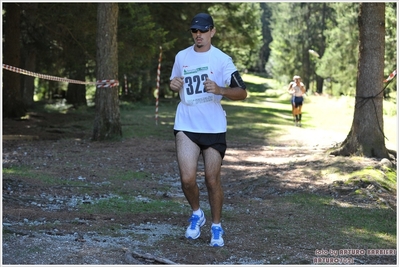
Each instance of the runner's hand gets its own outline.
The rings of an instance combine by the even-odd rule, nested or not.
[[[172,91],[178,91],[182,88],[184,83],[183,78],[184,77],[175,77],[171,80],[170,85],[170,87]]]
[[[213,81],[208,78],[207,78],[205,82],[204,83],[204,87],[206,92],[211,93],[218,95],[221,95],[222,93],[222,89]]]

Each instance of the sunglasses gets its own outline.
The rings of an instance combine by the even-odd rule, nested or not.
[[[198,33],[196,32],[200,31],[200,33],[205,33],[209,31],[210,29],[205,30],[195,29],[191,29],[192,34],[193,33]]]

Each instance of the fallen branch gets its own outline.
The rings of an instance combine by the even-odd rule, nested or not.
[[[125,248],[123,248],[124,252],[125,252],[124,255],[124,260],[127,264],[132,265],[141,265],[141,262],[138,260],[134,258],[133,258],[132,254],[129,249]]]
[[[4,135],[2,136],[3,140],[38,140],[39,138],[39,136],[33,135]]]
[[[130,252],[130,250],[126,248],[124,248],[124,250],[126,254],[130,254],[136,257],[138,257],[147,260],[153,261],[164,264],[176,265],[178,264],[166,258],[158,257],[154,256],[148,253],[143,254],[133,251],[134,252]],[[129,255],[126,256],[130,259]]]

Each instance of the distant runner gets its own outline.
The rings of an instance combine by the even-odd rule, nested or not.
[[[293,118],[295,125],[300,127],[302,126],[301,122],[302,116],[303,96],[306,92],[306,89],[304,85],[301,81],[301,77],[296,75],[293,78],[294,81],[289,84],[288,92],[292,95],[291,101]]]

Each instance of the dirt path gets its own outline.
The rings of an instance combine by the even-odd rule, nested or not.
[[[367,201],[357,199],[348,194],[341,194],[330,187],[337,177],[333,174],[321,175],[321,171],[334,164],[344,171],[379,165],[379,161],[367,158],[360,161],[328,156],[324,150],[343,140],[344,136],[320,130],[292,127],[290,133],[282,135],[267,146],[259,144],[230,143],[224,162],[222,177],[225,192],[224,215],[223,224],[227,233],[225,247],[218,249],[209,247],[209,221],[205,226],[200,238],[192,242],[183,237],[189,210],[180,189],[178,172],[173,141],[162,141],[150,139],[132,139],[114,143],[93,143],[82,133],[76,134],[76,129],[49,129],[62,120],[80,120],[72,117],[37,114],[29,121],[4,121],[3,136],[19,135],[18,140],[3,140],[3,168],[27,166],[38,176],[29,177],[14,173],[3,174],[3,264],[99,264],[103,265],[132,264],[312,264],[315,256],[315,249],[322,248],[318,241],[305,236],[292,236],[292,231],[280,227],[277,222],[288,222],[292,219],[292,228],[308,226],[308,222],[301,221],[293,208],[288,206],[276,206],[282,196],[303,192],[328,196],[335,194],[337,201],[372,207],[377,205],[374,198]],[[90,204],[102,199],[114,197],[113,192],[122,188],[135,196],[137,201],[148,203],[153,199],[179,201],[182,206],[181,210],[171,214],[158,213],[150,216],[125,213],[95,214],[82,214],[78,209],[80,203]],[[147,173],[145,179],[117,181],[112,179],[112,173],[116,170]],[[352,257],[353,263],[395,264],[396,257]],[[202,207],[207,210],[206,192],[202,174],[202,164],[200,159],[198,183],[201,191]],[[381,191],[379,196],[396,210],[396,197]],[[293,133],[299,141],[294,143],[291,137]],[[45,125],[49,131],[41,131]]]

